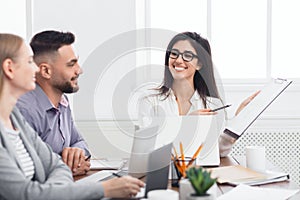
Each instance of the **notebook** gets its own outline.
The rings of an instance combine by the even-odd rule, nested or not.
[[[283,93],[288,86],[293,82],[285,79],[281,79],[277,78],[279,79],[273,79],[262,88],[260,92],[236,117],[235,116],[232,120],[228,121],[225,131],[228,135],[230,135],[236,139],[240,137],[251,125],[266,109],[279,95]]]
[[[153,118],[155,122],[152,124],[157,124],[159,127],[158,134],[156,140],[156,148],[172,141],[175,148],[178,153],[180,152],[179,144],[182,143],[184,151],[185,157],[192,157],[202,143],[203,143],[203,148],[198,156],[196,160],[196,164],[202,166],[218,166],[220,163],[220,159],[218,141],[219,135],[223,129],[223,120],[220,125],[218,116],[214,115],[193,115],[189,116],[178,116]]]

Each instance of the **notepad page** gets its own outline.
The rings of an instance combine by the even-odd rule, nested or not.
[[[235,134],[239,136],[243,134],[248,128],[271,103],[290,85],[292,81],[284,81],[282,80],[278,81],[275,79],[273,79],[261,89],[260,93],[235,117],[231,120],[229,120],[227,125],[226,128]]]
[[[233,189],[217,198],[217,200],[226,200],[241,199],[245,200],[262,199],[267,199],[278,200],[287,199],[292,196],[296,194],[299,190],[299,189],[291,189],[273,188],[266,188],[249,186],[241,184],[234,188]]]
[[[113,175],[112,174],[112,173],[116,173],[119,171],[115,170],[103,170],[98,172],[81,179],[80,179],[75,182],[85,183],[98,182],[103,180]]]
[[[119,169],[123,167],[126,161],[127,160],[120,160],[122,159],[114,160],[98,159],[94,160],[93,158],[91,161],[90,159],[91,167],[89,168],[94,169]]]

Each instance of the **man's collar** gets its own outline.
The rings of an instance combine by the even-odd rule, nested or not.
[[[35,92],[38,98],[38,100],[42,108],[46,110],[49,110],[53,108],[53,105],[46,94],[41,87],[37,84],[36,85]]]
[[[69,103],[67,98],[64,93],[61,98],[60,103],[62,106],[67,107],[69,106]]]
[[[37,84],[36,85],[36,93],[39,98],[40,103],[42,107],[46,110],[50,110],[51,109],[56,107],[53,105],[48,97],[41,87]],[[62,96],[59,104],[65,107],[68,107],[69,103],[67,97],[63,94]]]

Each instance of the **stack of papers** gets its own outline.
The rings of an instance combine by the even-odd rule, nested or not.
[[[233,189],[217,198],[217,200],[230,200],[237,199],[248,200],[267,199],[278,200],[287,199],[299,192],[299,189],[295,189],[291,190],[283,189],[268,188],[254,187],[246,185],[241,184],[234,188]]]
[[[99,159],[95,159],[97,160],[91,159],[93,160],[90,160],[91,165],[90,169],[104,170],[105,169],[119,169],[123,168],[127,161],[128,160],[120,160],[122,159],[115,160]]]
[[[248,185],[259,185],[276,182],[283,181],[289,179],[289,175],[287,173],[271,171],[267,171],[263,173],[254,171],[248,168],[244,167],[240,165],[233,165],[235,166],[231,166],[212,168],[208,170],[212,172],[212,177],[217,178],[217,182],[221,184],[227,183],[233,185],[245,184]]]
[[[119,171],[113,170],[104,170],[100,171],[91,175],[85,177],[76,181],[76,182],[88,184],[86,183],[95,183],[101,181],[110,177],[115,177],[111,174],[113,173],[117,173]]]

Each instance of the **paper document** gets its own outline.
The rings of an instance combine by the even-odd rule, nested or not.
[[[86,183],[93,183],[97,182],[102,181],[102,180],[107,178],[113,176],[112,173],[118,173],[118,171],[116,170],[103,170],[98,172],[81,179],[80,179],[75,182]]]
[[[235,199],[250,200],[263,199],[280,200],[287,199],[299,192],[299,189],[294,189],[290,190],[284,189],[255,187],[241,184],[234,188],[233,189],[217,198],[217,200],[231,200]]]
[[[235,165],[233,166],[229,166],[213,168],[209,169],[212,173],[212,177],[218,178],[217,182],[221,184],[226,183],[233,185],[245,184],[250,185],[261,185],[263,184],[276,182],[283,181],[289,179],[289,175],[287,173],[271,171],[267,171],[263,173],[254,171],[248,168],[244,167],[240,165]]]
[[[235,117],[231,120],[229,120],[227,125],[225,128],[225,132],[235,138],[239,138],[249,127],[260,115],[286,88],[293,82],[288,80],[282,79],[272,79],[270,82],[263,87],[258,95]]]
[[[120,169],[126,164],[127,160],[120,160],[122,159],[115,160],[99,159],[95,159],[97,160],[92,159],[91,161],[90,159],[91,167],[89,168],[94,169]]]

